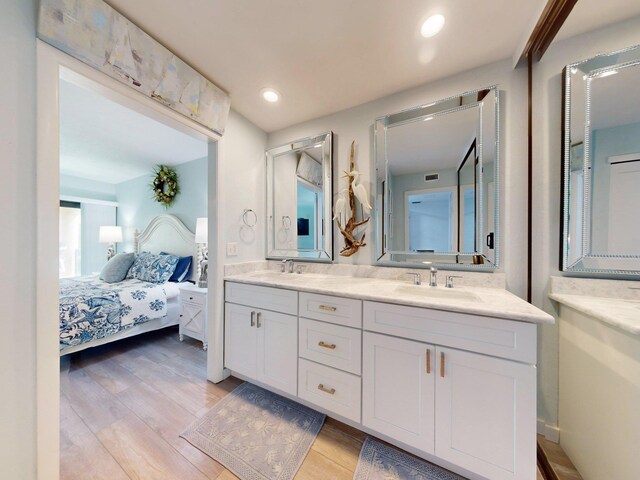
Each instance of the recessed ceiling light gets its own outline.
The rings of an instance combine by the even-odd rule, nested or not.
[[[270,103],[274,103],[278,101],[280,97],[279,93],[276,91],[270,88],[266,88],[261,91],[264,100]]]
[[[421,35],[426,38],[429,38],[434,36],[441,31],[445,23],[445,19],[443,15],[437,14],[429,17],[423,24],[421,28]]]

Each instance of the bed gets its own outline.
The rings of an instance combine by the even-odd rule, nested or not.
[[[60,332],[60,356],[118,340],[179,324],[180,308],[180,284],[171,282],[156,284],[129,278],[121,282],[109,284],[102,281],[96,276],[88,276],[60,280],[60,306],[59,310]],[[135,234],[134,251],[156,253],[164,252],[179,256],[193,256],[191,274],[188,280],[194,281],[197,277],[197,260],[200,254],[199,247],[195,242],[195,235],[174,215],[161,215],[154,218],[142,232]]]

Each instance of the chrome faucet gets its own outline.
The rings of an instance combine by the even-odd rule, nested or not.
[[[419,273],[408,272],[407,275],[413,275],[414,277],[413,284],[416,285],[421,285],[421,274]]]
[[[437,287],[437,275],[438,269],[435,267],[431,267],[430,270],[430,286],[433,287]]]
[[[280,272],[283,273],[293,273],[294,271],[294,261],[291,259],[286,258],[281,261]]]
[[[448,288],[454,288],[454,284],[453,282],[455,278],[463,278],[462,276],[456,275],[450,275],[446,276],[446,282],[445,287]]]

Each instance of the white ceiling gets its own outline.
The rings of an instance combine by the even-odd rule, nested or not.
[[[473,141],[477,136],[477,128],[479,120],[479,108],[470,108],[455,113],[439,116],[427,121],[420,120],[394,127],[387,130],[387,156],[389,163],[389,171],[392,176],[419,173],[427,173],[458,168]]]
[[[564,39],[609,25],[640,15],[640,1],[636,0],[579,0],[574,7],[570,15],[558,33],[555,42]]]
[[[453,1],[435,0],[324,0],[320,1],[280,0],[180,0],[107,0],[107,2],[230,94],[233,108],[267,132],[348,108],[427,82],[512,56],[545,0],[459,0]],[[447,22],[441,33],[429,40],[419,34],[422,22],[433,13],[444,13]],[[260,97],[260,90],[267,86],[275,89],[283,96],[278,104],[268,104]]]
[[[60,167],[63,174],[115,184],[150,173],[155,165],[162,164],[173,166],[207,156],[207,144],[92,92],[65,81],[61,80],[60,87]]]

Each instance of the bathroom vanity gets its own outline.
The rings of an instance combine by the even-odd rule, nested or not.
[[[299,275],[270,270],[226,276],[225,283],[225,366],[235,375],[307,405],[420,456],[472,479],[536,479],[536,323],[553,322],[553,318],[501,288],[435,287],[412,285],[407,281],[311,273]]]

